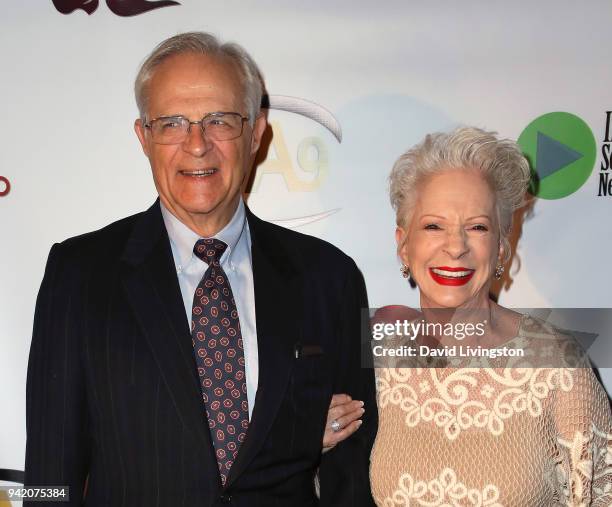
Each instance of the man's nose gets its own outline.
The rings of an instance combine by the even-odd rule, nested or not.
[[[451,229],[447,235],[447,239],[445,247],[445,250],[452,259],[459,259],[469,251],[469,247],[467,235],[463,228]]]
[[[183,149],[195,156],[202,156],[209,151],[212,146],[212,144],[202,128],[202,122],[194,122],[189,125],[186,139],[183,142]]]

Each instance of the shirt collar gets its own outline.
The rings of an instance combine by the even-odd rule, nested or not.
[[[178,262],[179,266],[184,267],[190,263],[194,255],[193,250],[195,244],[201,237],[182,222],[169,211],[160,200],[160,205],[163,218],[171,243],[175,257],[175,262]],[[230,257],[243,231],[246,220],[246,215],[244,201],[240,199],[236,210],[229,223],[213,237],[222,241],[228,245],[228,246],[221,259],[222,263],[225,258]]]

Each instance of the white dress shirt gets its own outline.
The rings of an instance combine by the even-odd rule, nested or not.
[[[251,239],[244,204],[241,198],[235,212],[229,223],[213,237],[224,242],[228,245],[220,260],[221,265],[228,278],[237,308],[244,348],[245,368],[249,419],[252,415],[258,383],[258,357],[255,310],[254,288],[251,249]],[[193,298],[196,288],[209,266],[193,253],[194,244],[202,238],[179,220],[160,203],[163,218],[169,237],[173,256],[189,328],[191,328]]]

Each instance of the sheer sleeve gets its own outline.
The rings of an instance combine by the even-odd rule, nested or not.
[[[559,489],[559,499],[562,505],[607,507],[612,505],[612,420],[609,400],[603,388],[595,376],[593,370],[588,366],[577,368],[560,368],[557,372],[559,389],[556,397],[554,414],[557,432],[556,441],[558,451],[556,473]]]

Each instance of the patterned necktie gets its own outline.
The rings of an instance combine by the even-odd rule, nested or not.
[[[244,441],[249,422],[243,343],[237,310],[230,285],[226,274],[220,264],[220,259],[227,246],[224,242],[214,239],[199,239],[194,246],[194,253],[209,266],[196,289],[193,300],[191,329],[195,356],[203,399],[222,484],[225,485],[229,471],[237,455],[240,444]]]

